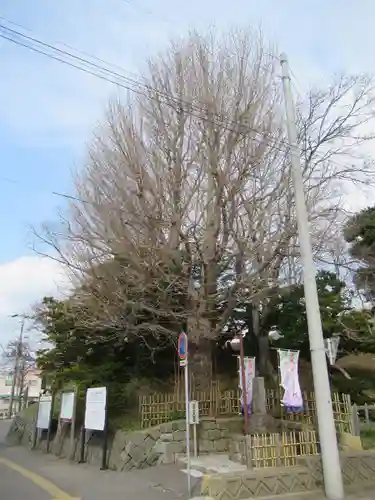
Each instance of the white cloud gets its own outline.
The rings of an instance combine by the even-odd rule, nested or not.
[[[68,284],[64,271],[61,265],[51,259],[34,256],[25,256],[12,261],[0,265],[0,343],[3,345],[18,334],[19,330],[19,323],[16,318],[10,318],[15,314],[27,314],[34,303],[48,295],[59,296],[67,290]]]

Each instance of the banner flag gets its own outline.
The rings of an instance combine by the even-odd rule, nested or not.
[[[284,390],[284,394],[281,401],[281,405],[285,407],[287,411],[295,413],[304,411],[303,400],[299,382],[298,366],[299,356],[299,351],[284,350],[280,349],[278,351],[280,378],[281,378],[281,386]]]
[[[255,357],[244,357],[245,379],[245,383],[247,400],[248,414],[251,414],[253,391],[253,380],[255,376]],[[241,391],[241,405],[242,413],[244,410],[244,400],[242,392],[243,388],[242,381],[242,373],[240,356],[238,356],[239,387]]]

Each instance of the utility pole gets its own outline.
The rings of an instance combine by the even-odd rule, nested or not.
[[[25,319],[23,317],[19,338],[17,342],[15,360],[12,383],[10,399],[8,413],[8,418],[12,418],[13,408],[14,402],[16,389],[19,373],[19,369],[20,361],[23,357],[23,335]],[[21,397],[21,395],[18,396]]]
[[[344,491],[332,404],[321,320],[311,242],[307,209],[305,201],[303,179],[300,161],[300,156],[297,144],[297,134],[294,105],[292,95],[288,61],[285,54],[281,54],[282,78],[285,102],[287,127],[296,207],[296,212],[304,280],[304,288],[313,377],[316,400],[316,404],[325,490],[326,496],[331,500],[344,500]]]
[[[23,342],[22,341],[20,348],[21,352],[20,353],[21,363],[20,368],[18,394],[18,412],[22,411],[22,407],[24,396],[24,390],[26,370],[26,364],[24,348]]]

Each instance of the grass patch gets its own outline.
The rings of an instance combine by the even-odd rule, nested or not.
[[[115,432],[116,430],[131,431],[139,430],[141,428],[140,424],[140,420],[138,414],[124,414],[115,416],[109,418],[109,427],[111,431]]]
[[[26,417],[30,417],[35,418],[37,414],[38,408],[38,404],[35,403],[26,408],[23,409],[21,414],[25,416]]]
[[[363,447],[365,450],[374,449],[375,449],[375,427],[371,428],[361,430],[361,434],[360,434],[362,442]]]

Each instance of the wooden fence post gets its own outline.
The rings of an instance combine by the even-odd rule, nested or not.
[[[366,402],[364,406],[365,418],[366,425],[367,427],[370,423],[370,418],[368,405]]]
[[[245,448],[246,464],[248,469],[252,469],[253,467],[253,463],[252,446],[251,439],[252,439],[251,435],[247,434],[246,436],[245,434]]]
[[[274,439],[276,455],[276,466],[279,467],[281,466],[281,453],[282,443],[280,438],[280,434],[274,434]]]
[[[353,431],[353,435],[358,436],[360,435],[360,424],[358,412],[358,408],[356,404],[353,404],[352,409],[352,421]]]

